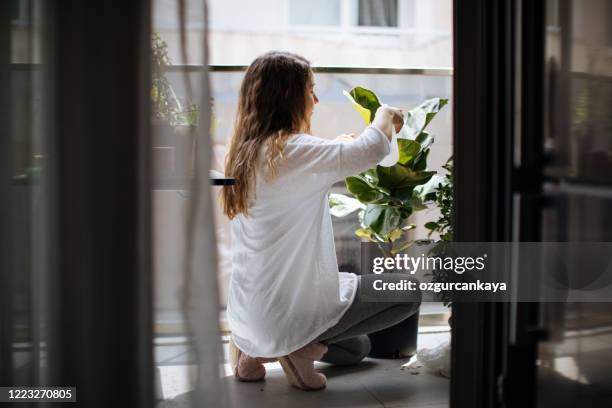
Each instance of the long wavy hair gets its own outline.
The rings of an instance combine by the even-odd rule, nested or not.
[[[241,84],[234,130],[225,164],[225,175],[236,179],[236,184],[229,186],[224,186],[221,193],[224,212],[231,220],[240,213],[248,216],[249,203],[255,185],[256,169],[261,148],[265,144],[265,177],[271,179],[277,175],[278,165],[282,158],[282,152],[287,139],[291,134],[310,131],[310,121],[307,114],[307,94],[312,75],[309,61],[298,55],[286,52],[269,52],[255,59],[249,67]]]

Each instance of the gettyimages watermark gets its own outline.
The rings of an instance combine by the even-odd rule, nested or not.
[[[364,301],[414,301],[417,297],[424,301],[463,302],[563,302],[567,301],[586,302],[612,302],[612,242],[582,242],[578,243],[542,242],[505,243],[498,242],[478,243],[417,242],[398,253],[390,253],[386,248],[375,243],[363,243],[362,248],[361,296]]]

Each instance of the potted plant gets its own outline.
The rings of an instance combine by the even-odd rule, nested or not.
[[[435,116],[447,103],[448,99],[434,98],[425,101],[405,114],[404,125],[397,136],[397,163],[387,166],[378,165],[358,175],[347,177],[345,181],[347,189],[354,197],[337,194],[330,195],[330,212],[335,216],[342,217],[359,210],[360,227],[354,233],[365,242],[375,243],[380,254],[371,254],[372,245],[362,245],[362,259],[369,259],[373,256],[391,256],[406,249],[412,242],[407,237],[407,232],[416,227],[409,219],[413,213],[426,209],[435,199],[436,183],[439,179],[435,171],[427,171],[427,158],[435,137],[425,130]],[[372,345],[371,357],[382,358],[398,358],[413,355],[416,351],[416,341],[418,330],[418,313],[403,322],[384,330],[369,335]],[[345,94],[362,116],[366,124],[370,124],[381,102],[373,91],[361,87],[357,87]]]
[[[153,33],[152,37],[151,60],[152,64],[151,81],[151,95],[154,136],[153,143],[156,165],[155,182],[168,187],[183,188],[187,182],[191,169],[194,142],[194,130],[198,123],[199,110],[197,105],[188,101],[182,101],[176,93],[167,77],[168,67],[172,64],[167,51],[167,46],[158,33]]]
[[[428,237],[431,237],[433,233],[437,233],[440,238],[438,242],[431,251],[436,252],[444,252],[444,244],[453,240],[453,160],[451,156],[443,167],[445,174],[441,177],[437,178],[435,184],[431,186],[430,193],[435,205],[440,209],[440,214],[437,220],[428,222],[424,225],[429,231]],[[432,282],[447,282],[456,280],[457,276],[446,271],[433,270],[432,273]],[[439,299],[445,306],[451,308],[451,295],[443,291],[438,294]],[[449,325],[452,326],[452,314],[448,320]]]

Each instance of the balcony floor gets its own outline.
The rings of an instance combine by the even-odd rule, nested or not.
[[[289,407],[293,408],[312,407],[379,407],[444,408],[448,407],[449,395],[449,380],[438,375],[429,372],[422,367],[416,368],[402,367],[410,360],[385,360],[368,358],[356,366],[339,367],[317,362],[317,368],[327,376],[328,381],[326,390],[314,392],[304,392],[289,386],[279,363],[266,364],[267,371],[266,380],[258,383],[243,383],[235,381],[227,363],[225,381],[230,400],[230,407]],[[440,342],[449,338],[450,332],[419,333],[419,347],[432,347]],[[171,400],[159,401],[158,408],[183,406],[180,402],[186,394],[182,394]],[[162,384],[170,381],[162,379]]]

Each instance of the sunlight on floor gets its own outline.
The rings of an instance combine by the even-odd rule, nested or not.
[[[290,403],[293,408],[312,406],[343,406],[378,407],[388,406],[401,407],[410,406],[414,408],[439,408],[448,406],[448,395],[449,381],[442,376],[429,372],[419,364],[414,364],[414,359],[384,360],[367,358],[360,364],[349,367],[338,367],[316,362],[316,367],[328,377],[328,386],[325,391],[318,393],[306,393],[293,389],[288,385],[279,363],[275,362],[266,364],[267,375],[265,381],[256,383],[240,383],[234,380],[229,362],[228,345],[224,343],[225,362],[223,369],[226,376],[224,382],[228,391],[232,407],[262,407],[285,406]],[[196,369],[193,357],[188,351],[185,345],[175,339],[166,341],[156,346],[156,358],[158,362],[157,378],[159,407],[181,406],[181,401],[186,393],[193,389],[195,383]],[[429,327],[419,333],[418,348],[431,348],[450,338],[448,327]]]

